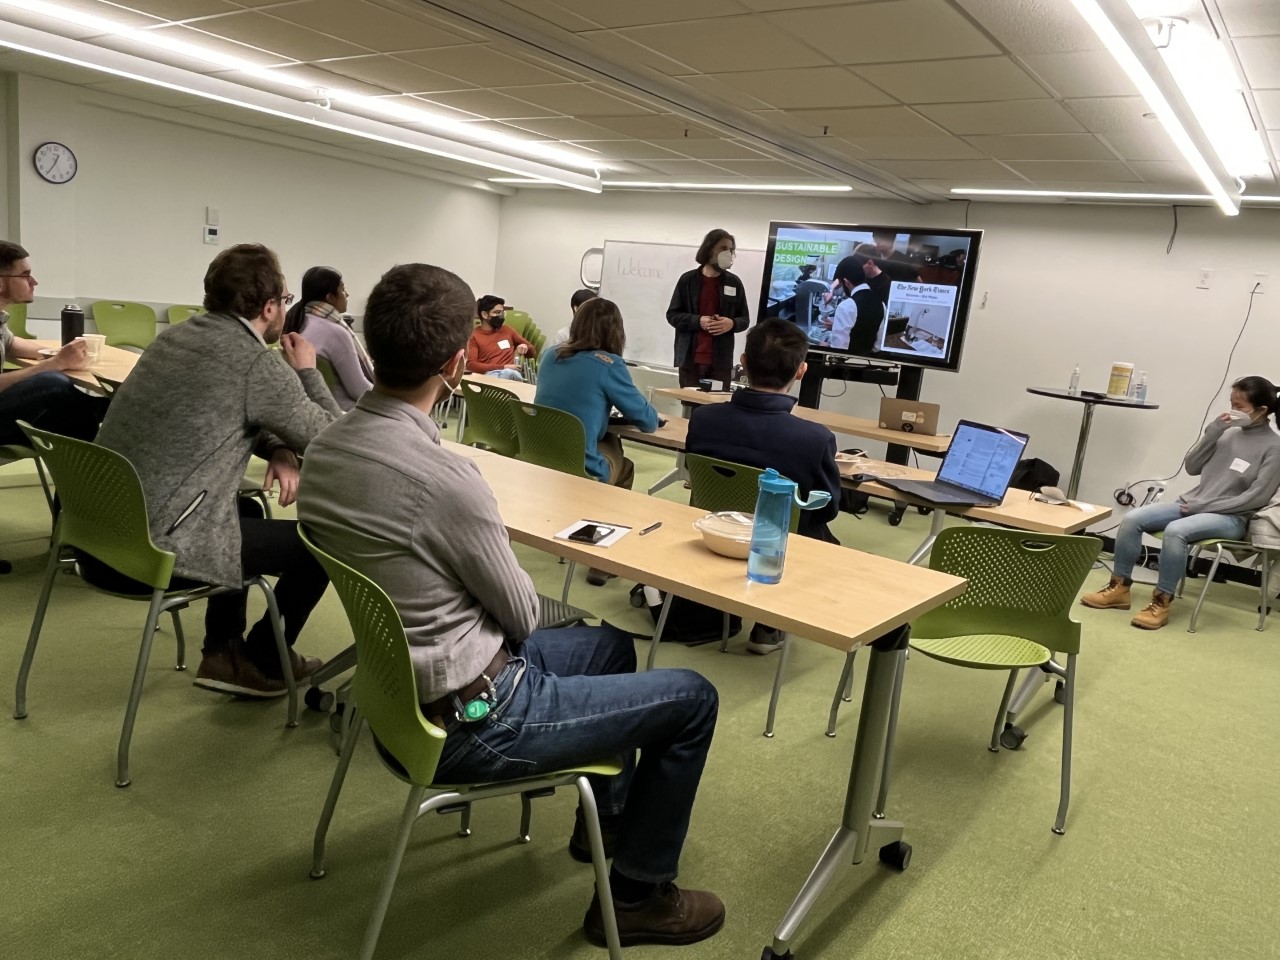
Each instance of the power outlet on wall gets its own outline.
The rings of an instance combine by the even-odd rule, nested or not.
[[[1258,295],[1265,294],[1269,279],[1269,275],[1265,273],[1254,273],[1254,279],[1255,283],[1254,292]]]
[[[1204,290],[1210,289],[1214,272],[1211,268],[1201,268],[1198,273],[1196,288]]]

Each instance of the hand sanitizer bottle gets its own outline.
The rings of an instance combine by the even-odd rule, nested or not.
[[[1147,376],[1146,371],[1142,371],[1141,375],[1135,390],[1135,398],[1138,403],[1145,403],[1147,395]]]
[[[1079,396],[1080,367],[1077,363],[1071,375],[1068,388],[1068,395],[1073,396]]]

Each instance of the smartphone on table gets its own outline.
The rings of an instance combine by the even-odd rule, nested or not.
[[[610,526],[592,523],[585,523],[570,533],[567,537],[570,541],[589,544],[596,544],[614,532],[614,528]]]

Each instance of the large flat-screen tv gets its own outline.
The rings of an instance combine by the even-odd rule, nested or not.
[[[840,225],[774,221],[770,226],[757,320],[775,316],[793,321],[807,333],[814,352],[942,370],[957,370],[960,362],[982,236],[982,230],[907,227],[881,224]]]

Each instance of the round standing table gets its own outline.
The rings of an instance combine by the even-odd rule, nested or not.
[[[1068,499],[1074,500],[1079,487],[1093,415],[1094,407],[1100,405],[1146,410],[1158,409],[1160,405],[1128,399],[1117,399],[1099,395],[1070,394],[1066,389],[1042,388],[1027,388],[1027,392],[1032,394],[1082,403],[1084,407],[1079,435],[1069,484],[1066,492]]]

